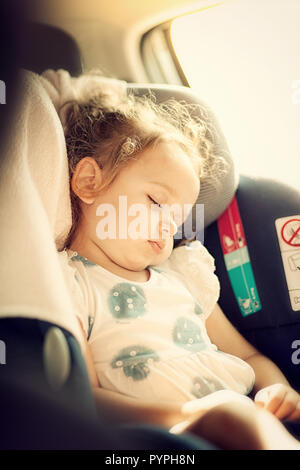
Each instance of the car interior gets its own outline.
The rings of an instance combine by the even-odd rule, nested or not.
[[[296,186],[265,175],[259,176],[240,172],[236,163],[238,156],[232,153],[220,120],[204,93],[191,87],[172,45],[169,28],[173,20],[195,13],[201,14],[220,7],[211,1],[165,0],[140,1],[48,0],[42,2],[28,2],[22,27],[19,68],[26,71],[18,86],[23,93],[23,106],[15,105],[9,123],[16,122],[21,138],[13,141],[9,128],[4,145],[11,164],[5,163],[1,178],[1,218],[6,221],[0,232],[3,265],[1,273],[0,343],[1,421],[7,423],[6,431],[1,433],[0,449],[62,449],[98,448],[103,449],[146,449],[159,448],[150,431],[142,437],[138,429],[123,428],[103,433],[99,444],[96,414],[86,368],[79,344],[80,331],[71,318],[72,314],[59,266],[55,258],[55,243],[67,232],[70,221],[63,218],[70,206],[65,163],[59,156],[63,131],[55,95],[62,82],[57,84],[52,95],[38,78],[45,70],[66,71],[71,81],[89,70],[100,69],[105,77],[125,83],[128,94],[144,95],[152,92],[160,104],[169,98],[203,106],[207,121],[213,130],[209,137],[221,162],[217,185],[203,179],[197,203],[204,206],[204,229],[195,235],[215,258],[216,273],[221,285],[219,304],[230,321],[249,342],[278,366],[294,389],[300,393],[300,241],[300,191]],[[197,442],[186,442],[186,449],[197,448]],[[156,438],[164,442],[165,437],[158,428]],[[46,172],[51,172],[51,181],[47,183],[44,178]],[[176,442],[169,442],[166,448],[176,448]],[[30,118],[34,113],[37,117],[34,126]],[[53,146],[45,148],[53,137]],[[32,303],[31,312],[25,306]],[[66,317],[61,322],[61,311]],[[197,44],[193,51],[197,56]]]

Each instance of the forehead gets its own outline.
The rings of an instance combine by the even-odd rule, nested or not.
[[[146,184],[149,189],[153,187],[158,189],[162,188],[167,189],[173,201],[176,202],[180,201],[190,203],[194,202],[198,195],[200,187],[199,179],[192,165],[190,158],[178,144],[161,142],[145,150],[136,163],[137,177]]]
[[[148,182],[154,182],[159,183],[163,186],[170,186],[174,189],[178,186],[192,185],[199,189],[199,180],[193,167],[190,158],[178,144],[170,143],[160,142],[142,152],[138,160],[136,161],[135,170],[139,176]]]

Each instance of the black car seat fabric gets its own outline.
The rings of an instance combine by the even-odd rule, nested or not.
[[[205,230],[205,245],[215,258],[216,269],[221,285],[220,305],[230,320],[238,329],[259,351],[272,359],[280,368],[294,388],[300,390],[300,311],[292,309],[291,298],[293,292],[289,291],[285,275],[275,223],[277,219],[288,216],[292,219],[300,214],[300,192],[296,189],[279,182],[262,178],[241,176],[236,196],[244,229],[254,277],[261,305],[261,309],[248,315],[243,316],[236,299],[229,278],[224,259],[217,223],[216,221]],[[295,277],[298,271],[298,285],[300,294],[300,268],[295,267]],[[295,247],[293,252],[300,254],[300,248]]]
[[[0,318],[1,339],[5,344],[6,352],[5,363],[1,368],[1,382],[9,383],[12,389],[19,390],[27,390],[28,394],[32,393],[40,395],[45,400],[54,397],[56,402],[67,409],[80,410],[88,418],[95,418],[96,413],[85,365],[79,346],[73,335],[63,328],[57,327],[51,323],[34,319],[17,317],[13,318]],[[58,341],[48,354],[45,348],[47,335],[53,330],[59,328],[66,348],[69,363],[66,371],[59,372],[65,359],[61,354],[57,354],[57,349],[61,347]],[[80,393],[76,392],[80,383]],[[3,389],[0,393],[3,397]],[[61,363],[58,363],[59,358]]]

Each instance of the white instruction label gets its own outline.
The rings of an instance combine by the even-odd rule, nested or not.
[[[275,220],[275,224],[285,273],[285,275],[289,292],[292,309],[295,311],[300,311],[300,215],[298,216],[292,216],[280,218]]]

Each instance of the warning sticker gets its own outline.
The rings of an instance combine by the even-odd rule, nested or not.
[[[294,247],[300,247],[300,219],[294,218],[286,221],[283,225],[281,231],[281,236],[283,241],[288,245]]]
[[[300,215],[298,216],[292,216],[280,218],[275,221],[275,224],[281,253],[284,270],[290,298],[291,306],[294,311],[300,311]]]

